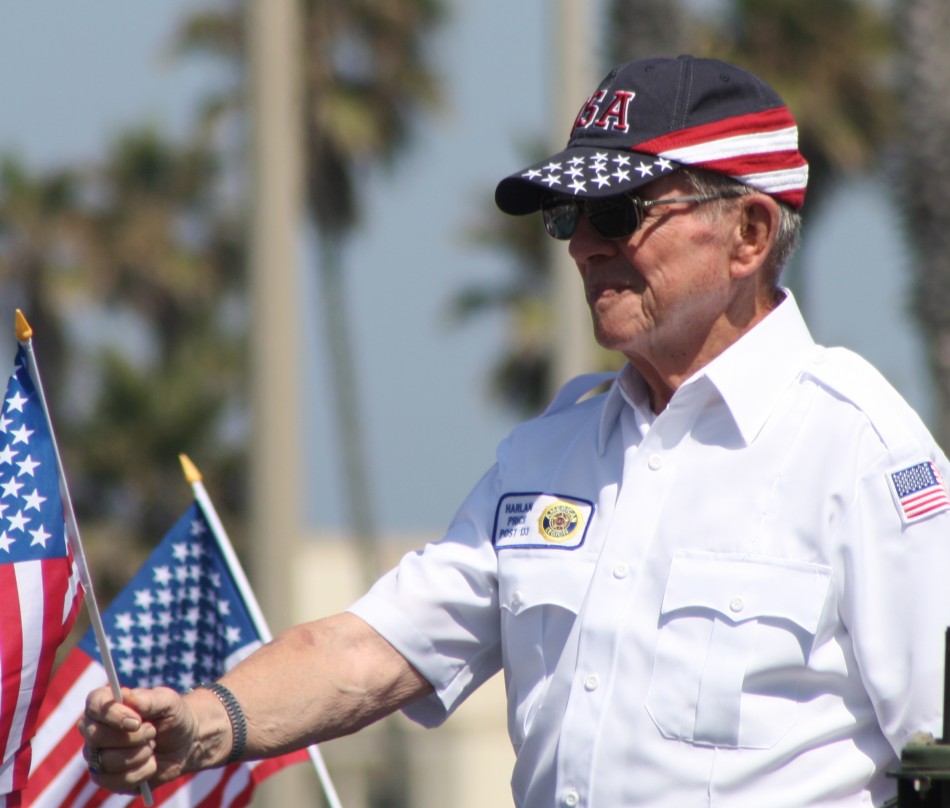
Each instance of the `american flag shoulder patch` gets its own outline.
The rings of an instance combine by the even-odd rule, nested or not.
[[[927,460],[887,473],[888,482],[903,523],[908,524],[929,517],[950,508],[950,497],[940,473],[932,461]]]

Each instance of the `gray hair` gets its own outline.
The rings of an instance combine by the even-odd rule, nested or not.
[[[779,219],[775,240],[764,264],[764,278],[773,289],[777,288],[781,272],[793,256],[800,242],[801,224],[801,215],[785,203],[779,202]],[[681,172],[688,181],[696,194],[704,196],[716,196],[720,194],[728,194],[732,199],[757,193],[756,189],[724,175],[709,171],[685,167]],[[729,204],[731,199],[727,198],[701,206],[702,210],[712,209],[711,215],[721,215]]]

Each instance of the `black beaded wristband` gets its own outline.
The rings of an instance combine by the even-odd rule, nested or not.
[[[245,751],[247,736],[247,726],[243,711],[233,693],[225,686],[217,682],[199,683],[194,689],[207,689],[216,695],[225,708],[232,728],[232,749],[224,765],[229,765],[239,760]]]

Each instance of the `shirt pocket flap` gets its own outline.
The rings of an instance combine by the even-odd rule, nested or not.
[[[594,568],[594,560],[576,557],[566,560],[541,557],[536,551],[519,558],[509,551],[499,561],[500,607],[515,615],[530,608],[540,606],[557,606],[578,614],[590,584]]]
[[[794,623],[812,635],[816,633],[831,581],[830,567],[780,558],[683,550],[676,553],[673,558],[661,610],[665,618],[680,610],[712,610],[733,623],[753,619],[781,619]]]

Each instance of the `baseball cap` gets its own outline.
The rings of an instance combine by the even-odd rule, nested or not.
[[[500,181],[495,191],[496,205],[504,212],[517,215],[538,211],[542,198],[553,193],[590,198],[605,197],[632,190],[686,166],[718,172],[772,196],[798,210],[803,205],[809,166],[798,150],[797,123],[780,97],[768,84],[745,70],[720,60],[682,55],[675,58],[652,58],[622,63],[609,73],[579,111],[565,149]]]

